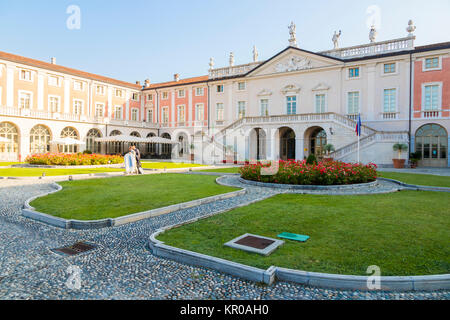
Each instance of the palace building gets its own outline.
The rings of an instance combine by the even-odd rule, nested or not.
[[[239,162],[249,160],[303,159],[311,153],[323,157],[325,144],[332,144],[336,150],[331,155],[334,159],[352,162],[357,160],[358,140],[355,131],[356,123],[359,113],[362,121],[362,131],[359,144],[361,162],[389,166],[397,155],[393,150],[393,144],[402,143],[410,145],[410,150],[402,155],[406,159],[412,151],[420,159],[419,166],[449,167],[450,89],[450,42],[415,47],[414,25],[410,20],[405,37],[386,41],[377,41],[375,27],[370,30],[369,43],[345,48],[339,48],[340,33],[333,34],[333,50],[318,52],[306,51],[297,40],[294,23],[289,26],[290,37],[288,46],[267,60],[260,62],[257,50],[253,48],[253,62],[236,66],[231,52],[228,66],[216,68],[211,57],[208,75],[185,79],[176,74],[171,82],[153,84],[148,79],[142,84],[125,82],[57,65],[54,59],[49,63],[0,52],[0,139],[0,160],[23,160],[30,154],[50,152],[52,138],[71,137],[86,142],[81,146],[64,146],[63,152],[77,152],[87,150],[99,153],[123,153],[127,147],[122,143],[101,143],[95,139],[117,135],[127,135],[145,138],[157,136],[177,142],[173,146],[148,143],[140,146],[143,155],[188,160],[193,152],[197,162],[220,163],[227,158]]]

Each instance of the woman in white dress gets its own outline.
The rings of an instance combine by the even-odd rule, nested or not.
[[[129,149],[129,152],[125,155],[124,159],[125,163],[125,170],[126,170],[125,174],[137,174],[137,167],[136,158],[136,154],[132,148],[131,146]]]

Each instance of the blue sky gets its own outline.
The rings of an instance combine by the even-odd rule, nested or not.
[[[343,0],[339,1],[323,0],[306,1],[300,0],[205,0],[177,1],[136,0],[130,1],[108,0],[73,1],[59,0],[0,0],[0,50],[46,61],[55,56],[58,64],[131,82],[150,78],[153,83],[172,80],[174,73],[180,73],[182,78],[207,74],[209,58],[215,57],[216,67],[228,65],[228,54],[233,50],[237,64],[251,62],[253,45],[257,46],[261,59],[267,59],[288,46],[288,25],[292,19],[296,24],[299,47],[313,51],[332,49],[331,37],[335,30],[342,30],[341,47],[368,43],[367,8],[375,4],[381,9],[378,41],[406,36],[405,28],[409,19],[413,19],[417,27],[417,45],[450,41],[450,0],[389,0],[357,1]],[[81,10],[81,29],[69,30],[65,24],[70,15],[65,12],[69,5],[77,5]]]

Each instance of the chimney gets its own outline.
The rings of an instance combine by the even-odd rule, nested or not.
[[[145,86],[146,88],[150,87],[150,79],[146,79],[145,82]]]
[[[136,85],[140,85],[139,86],[141,85],[140,81],[136,81]]]
[[[57,58],[53,57],[51,59],[51,64],[56,64],[56,59]]]
[[[178,82],[180,77],[178,73],[176,74],[174,74],[174,81]]]

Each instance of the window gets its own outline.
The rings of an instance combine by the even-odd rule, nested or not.
[[[147,100],[149,101],[153,101],[153,95],[152,94],[148,94],[147,96]]]
[[[147,109],[147,122],[152,123],[153,123],[153,109]]]
[[[48,83],[50,86],[54,86],[59,87],[60,85],[60,78],[56,76],[49,76],[48,79]]]
[[[74,81],[74,90],[81,91],[83,90],[83,83],[80,81]]]
[[[42,125],[35,125],[30,132],[30,153],[33,154],[42,154],[50,151],[50,144],[51,136],[50,132],[48,128]]]
[[[220,93],[224,92],[224,86],[222,85],[217,85],[217,92]]]
[[[122,98],[123,96],[123,91],[120,89],[115,89],[115,96],[119,98]]]
[[[103,117],[104,111],[104,104],[97,103],[95,106],[95,116],[98,117]]]
[[[179,91],[178,89],[178,97],[180,98],[184,98],[185,96],[185,90],[184,89],[180,89]]]
[[[99,95],[104,95],[105,93],[105,87],[101,85],[97,85],[96,88],[96,94]]]
[[[49,96],[49,98],[48,102],[49,106],[48,108],[50,112],[54,112],[55,113],[60,112],[60,105],[59,101],[60,101],[59,97],[53,96]]]
[[[132,100],[135,101],[139,101],[139,94],[137,93],[132,93]]]
[[[395,67],[395,63],[385,63],[384,66],[384,73],[387,74],[394,73],[396,72]]]
[[[325,113],[326,111],[326,94],[316,94],[315,97],[315,112],[318,113]]]
[[[20,70],[20,80],[31,81],[32,81],[32,76],[31,71],[27,70]]]
[[[440,67],[440,61],[439,57],[432,57],[434,58],[429,58],[425,59],[425,69],[428,70],[439,69]]]
[[[240,119],[244,117],[245,117],[246,111],[246,102],[244,101],[239,101],[238,104],[238,118]]]
[[[164,107],[163,110],[162,118],[162,122],[167,125],[169,121],[169,111],[168,107]]]
[[[163,92],[162,95],[162,99],[166,100],[167,98],[168,100],[168,92]]]
[[[394,89],[385,89],[384,92],[384,109],[383,109],[385,113],[394,112],[396,112],[397,107],[396,106],[396,99],[397,101],[396,92],[398,90]]]
[[[138,109],[134,108],[131,111],[131,120],[134,121],[138,121]]]
[[[267,99],[261,99],[260,102],[260,115],[263,116],[267,116],[269,115],[268,108],[269,100]]]
[[[216,120],[219,121],[223,121],[224,119],[224,104],[222,103],[217,103],[216,108]]]
[[[19,104],[20,108],[25,109],[30,109],[31,107],[31,93],[24,92],[20,92],[19,95]]]
[[[114,118],[118,120],[121,120],[122,118],[123,113],[122,112],[122,107],[120,106],[115,106],[114,113]]]
[[[78,100],[74,100],[73,105],[73,114],[77,115],[81,115],[82,114],[83,102],[84,101]]]
[[[287,103],[287,114],[296,114],[296,110],[297,98],[296,96],[288,96],[286,97]]]
[[[181,123],[185,122],[185,107],[183,104],[182,106],[178,106],[177,109],[177,118],[178,122],[182,122]]]
[[[196,96],[203,96],[204,94],[204,88],[196,88]]]
[[[359,67],[355,67],[357,68],[349,68],[349,75],[348,73],[349,78],[358,78],[360,74],[360,70]]]
[[[349,92],[348,95],[348,114],[351,115],[358,114],[359,110],[359,92]]]
[[[424,97],[423,101],[424,105],[423,110],[427,111],[430,110],[439,110],[441,102],[440,101],[440,85],[436,84],[437,85],[425,85],[424,88]]]
[[[196,121],[203,121],[204,119],[204,105],[202,104],[196,104],[195,109],[196,117]]]
[[[238,90],[241,91],[245,90],[246,88],[246,83],[244,82],[238,82]]]

